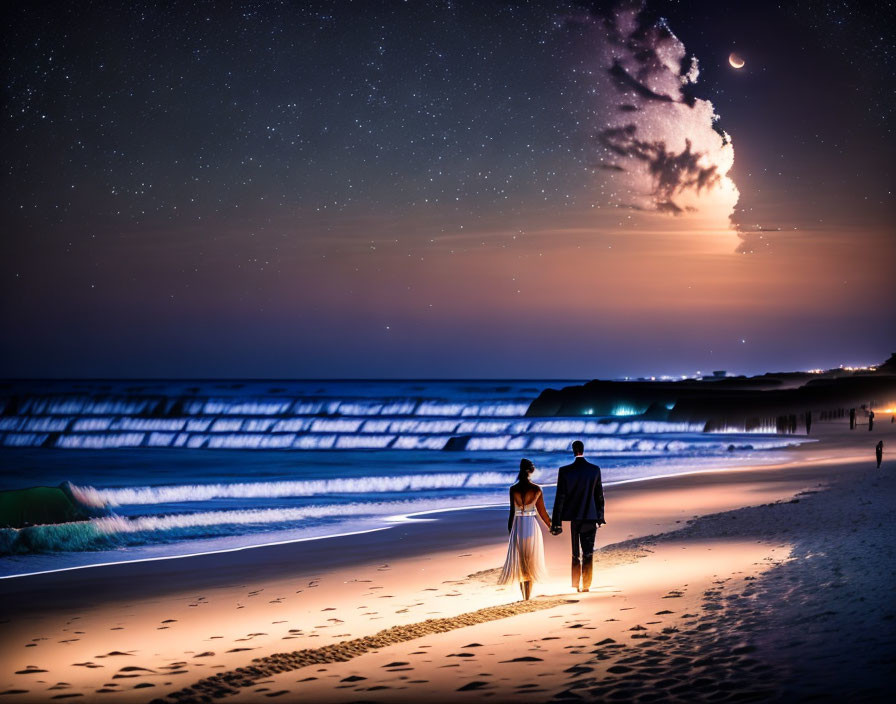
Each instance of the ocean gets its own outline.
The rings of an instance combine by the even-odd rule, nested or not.
[[[638,417],[638,409],[621,407],[608,417],[546,418],[525,416],[529,405],[543,389],[582,383],[575,380],[477,381],[12,381],[0,384],[0,490],[62,485],[95,517],[71,523],[0,529],[0,577],[133,560],[161,558],[384,529],[397,522],[429,512],[504,505],[521,457],[529,457],[539,469],[533,479],[544,486],[549,508],[558,467],[569,462],[571,441],[583,439],[587,456],[602,467],[605,485],[659,476],[780,461],[799,438],[775,435],[773,428],[747,433],[737,428],[708,433],[701,424],[651,421]]]

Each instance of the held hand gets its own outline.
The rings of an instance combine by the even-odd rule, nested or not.
[[[551,528],[551,534],[555,536],[560,535],[562,532],[562,527],[558,526]]]

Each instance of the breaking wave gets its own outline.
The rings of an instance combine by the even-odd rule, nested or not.
[[[168,543],[190,539],[218,537],[245,533],[248,528],[254,527],[260,531],[300,527],[301,522],[313,519],[353,518],[403,516],[413,513],[467,507],[471,503],[468,497],[324,505],[289,508],[210,511],[182,514],[128,517],[114,515],[77,522],[34,526],[18,529],[0,529],[0,557],[20,554],[83,551],[92,551],[153,543]],[[504,494],[494,493],[480,497],[480,505],[504,501]]]
[[[483,472],[479,473],[451,473],[327,479],[223,484],[224,483],[133,487],[100,489],[89,486],[67,485],[73,496],[84,505],[97,508],[133,505],[162,504],[205,501],[217,499],[238,499],[303,497],[332,494],[362,494],[428,490],[470,488],[484,488],[492,486],[507,486],[513,482],[515,475],[511,473]]]

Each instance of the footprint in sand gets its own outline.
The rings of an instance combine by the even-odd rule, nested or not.
[[[465,691],[480,690],[490,686],[488,682],[482,681],[472,681],[458,688],[457,691]]]
[[[522,656],[510,660],[502,661],[498,661],[501,663],[509,663],[532,662],[543,662],[542,658],[531,656]]]
[[[38,668],[37,666],[29,665],[24,670],[16,671],[15,674],[19,675],[41,673],[48,672],[48,670]]]

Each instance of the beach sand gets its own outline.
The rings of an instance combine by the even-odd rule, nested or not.
[[[878,700],[889,690],[896,674],[896,609],[891,590],[896,581],[896,460],[885,458],[882,470],[874,468],[873,447],[879,438],[896,448],[896,428],[884,422],[873,433],[843,430],[843,423],[813,425],[821,441],[798,448],[786,465],[672,477],[607,487],[607,525],[599,530],[594,586],[584,595],[569,587],[569,536],[544,536],[551,581],[536,586],[532,602],[520,602],[518,589],[494,586],[506,549],[506,508],[441,513],[373,533],[170,560],[108,566],[0,580],[0,620],[3,624],[0,702],[75,699],[116,702],[257,701],[383,702],[492,700],[497,701],[721,701],[781,699]]]

